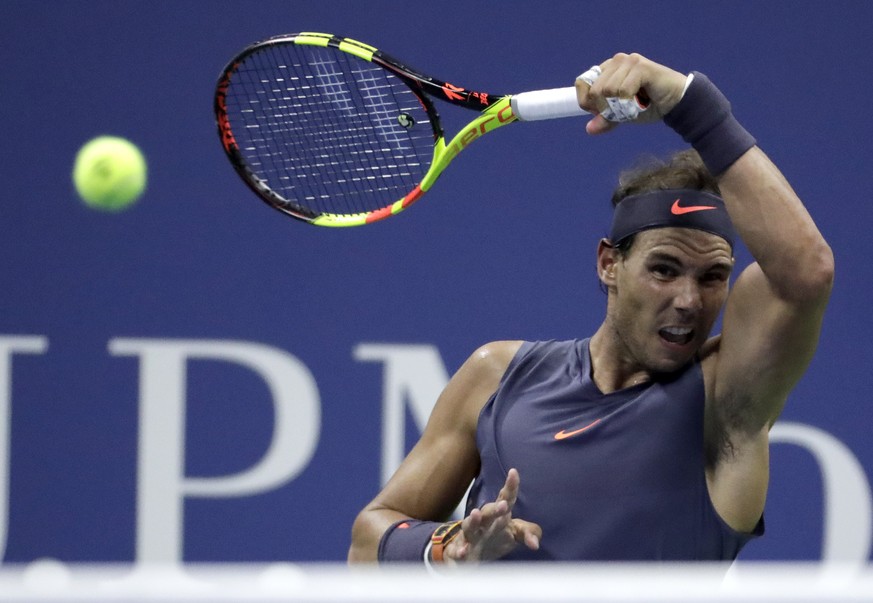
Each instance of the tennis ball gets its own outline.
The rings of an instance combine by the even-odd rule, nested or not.
[[[147,166],[144,156],[137,146],[123,138],[112,136],[100,136],[89,141],[80,149],[76,156],[72,176],[76,190],[84,202],[91,207],[107,211],[120,211],[130,206],[144,193],[147,180]]]

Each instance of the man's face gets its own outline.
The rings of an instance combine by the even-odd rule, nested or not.
[[[719,236],[698,230],[671,227],[648,230],[638,233],[629,252],[623,258],[616,250],[602,246],[598,258],[602,277],[609,290],[607,322],[617,343],[621,361],[632,369],[659,373],[676,371],[688,362],[706,341],[726,299],[733,260],[729,244]]]

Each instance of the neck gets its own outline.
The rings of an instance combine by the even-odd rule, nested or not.
[[[589,350],[591,361],[592,378],[595,384],[602,393],[606,394],[623,389],[651,380],[652,376],[650,372],[640,367],[627,348],[614,331],[606,320],[591,338],[589,345]]]

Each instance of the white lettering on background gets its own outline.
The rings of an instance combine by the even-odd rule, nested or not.
[[[379,362],[383,363],[382,435],[381,482],[383,486],[399,466],[406,455],[405,411],[407,404],[420,434],[424,428],[437,398],[449,380],[448,375],[439,352],[435,346],[419,344],[389,344],[361,343],[354,348],[353,355],[356,360]]]
[[[147,339],[117,338],[109,341],[109,350],[115,356],[139,356],[140,370],[139,403],[140,413],[138,466],[136,562],[180,563],[182,559],[183,505],[184,497],[204,497],[213,498],[247,496],[273,489],[293,479],[305,468],[314,453],[320,431],[321,410],[318,387],[308,368],[294,356],[282,350],[255,343],[234,341]],[[273,434],[267,451],[259,462],[245,471],[232,475],[204,478],[184,476],[185,443],[186,365],[189,360],[205,360],[235,363],[247,367],[264,379],[271,392],[275,415]]]
[[[815,457],[822,475],[823,495],[822,561],[843,565],[850,564],[861,567],[867,564],[871,548],[871,525],[873,521],[873,509],[870,486],[863,468],[851,450],[838,439],[821,429],[799,423],[777,422],[770,432],[771,443],[785,443],[803,447]]]
[[[12,355],[17,354],[44,354],[48,348],[48,338],[41,336],[0,336],[0,560],[4,556],[6,548],[8,530],[9,510],[9,482],[11,450],[11,427],[12,365]]]

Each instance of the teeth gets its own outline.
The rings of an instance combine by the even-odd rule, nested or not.
[[[672,335],[681,336],[687,335],[691,333],[692,329],[687,327],[683,328],[684,327],[668,327],[663,329],[663,331]]]
[[[685,344],[690,342],[693,337],[693,329],[689,327],[679,327],[674,326],[670,327],[666,327],[660,330],[661,336],[668,341],[678,344]]]

